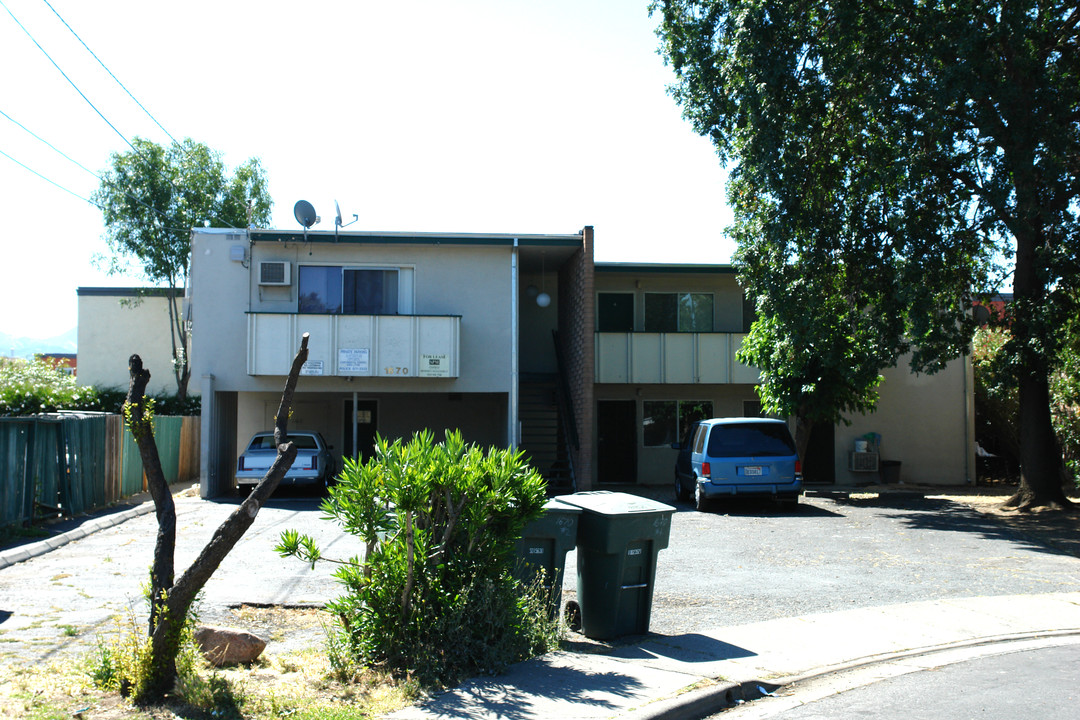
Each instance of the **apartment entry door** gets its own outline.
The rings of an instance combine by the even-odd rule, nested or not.
[[[342,457],[354,457],[354,421],[355,427],[356,446],[359,450],[358,462],[365,462],[374,455],[375,439],[377,428],[377,400],[356,400],[354,409],[354,401],[350,399],[345,401],[344,410],[343,436],[344,440]]]
[[[597,478],[600,483],[636,484],[636,453],[637,445],[636,402],[632,400],[602,400],[597,403],[598,448],[597,459]]]

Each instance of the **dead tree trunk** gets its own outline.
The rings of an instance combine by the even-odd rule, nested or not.
[[[146,703],[158,701],[173,689],[177,675],[175,660],[179,651],[181,633],[192,603],[223,560],[255,520],[259,510],[283,478],[295,459],[296,448],[287,438],[287,426],[292,400],[300,370],[307,357],[308,335],[305,333],[287,379],[275,421],[275,437],[278,455],[268,472],[246,499],[222,524],[191,566],[174,582],[174,561],[176,516],[173,501],[163,474],[153,435],[152,413],[148,411],[145,390],[150,377],[138,355],[132,355],[129,361],[130,383],[125,409],[126,420],[138,445],[149,487],[156,508],[159,528],[151,573],[151,605],[149,631],[151,641],[150,676],[143,691],[136,701]]]

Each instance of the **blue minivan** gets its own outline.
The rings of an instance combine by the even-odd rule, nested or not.
[[[715,418],[699,422],[684,442],[673,446],[680,451],[676,464],[675,481],[676,494],[679,499],[687,499],[692,492],[696,506],[700,511],[717,498],[737,496],[768,496],[787,504],[796,504],[803,489],[801,471],[795,445],[787,426],[783,421],[764,418]]]

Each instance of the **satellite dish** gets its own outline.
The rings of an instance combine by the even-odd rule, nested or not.
[[[319,219],[313,206],[308,202],[304,200],[299,200],[294,206],[294,216],[299,223],[305,228],[305,230],[317,223]]]
[[[337,200],[334,201],[336,215],[335,224],[336,227],[340,227],[343,225],[342,216],[339,204]]]

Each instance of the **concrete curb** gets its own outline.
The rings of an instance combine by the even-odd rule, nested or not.
[[[72,529],[60,534],[0,552],[0,569],[43,555],[76,540],[84,538],[91,534],[117,525],[131,519],[154,511],[153,501],[141,503],[125,510],[93,518]]]
[[[791,684],[800,683],[863,668],[965,649],[971,649],[1033,640],[1080,637],[1080,628],[1072,629],[1039,631],[992,636],[917,648],[854,659],[848,662],[818,668],[796,675],[765,680],[748,680],[740,682],[725,682],[682,693],[674,697],[659,700],[639,709],[623,715],[624,720],[682,720],[709,716],[740,704],[761,698]]]

